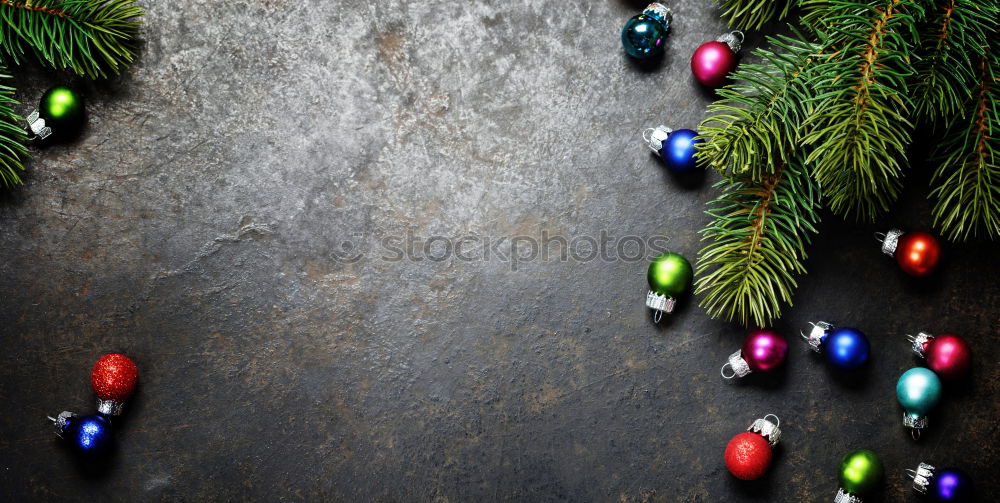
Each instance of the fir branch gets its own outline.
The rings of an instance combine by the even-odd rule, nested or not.
[[[43,63],[58,69],[68,69],[92,79],[120,73],[135,57],[134,39],[143,11],[133,0],[0,0],[0,58],[9,63],[17,64],[24,60],[27,53],[31,52]]]
[[[13,107],[20,104],[13,99],[14,89],[0,83],[0,184],[9,187],[22,183],[19,172],[24,170],[23,159],[27,158],[28,152],[26,147],[27,137],[25,130],[18,125],[25,119],[16,114]],[[4,67],[0,66],[0,81],[10,78]]]
[[[806,122],[810,130],[802,141],[812,147],[806,162],[815,163],[814,176],[823,188],[831,210],[840,215],[872,219],[896,199],[901,189],[902,159],[909,144],[912,127],[908,117],[913,104],[907,95],[906,80],[913,73],[909,54],[916,41],[916,24],[923,14],[921,4],[914,0],[877,0],[865,3],[848,0],[805,0],[804,4],[810,11],[803,19],[816,30],[817,35],[833,53],[817,66],[819,97],[813,116]]]
[[[977,76],[973,67],[975,62],[983,53],[989,36],[997,36],[998,5],[995,1],[961,0],[939,0],[926,27],[921,30],[920,58],[914,64],[916,73],[913,88],[915,118],[927,120],[938,118],[948,118],[964,112],[965,103],[970,100],[975,89]]]
[[[802,123],[811,114],[810,105],[813,94],[808,70],[818,61],[820,48],[815,44],[808,42],[800,32],[792,28],[791,36],[768,37],[769,45],[779,50],[758,49],[753,53],[763,61],[758,64],[742,64],[732,76],[734,83],[716,91],[721,98],[709,106],[708,111],[713,114],[698,127],[703,141],[699,146],[698,158],[701,163],[722,173],[749,174],[751,179],[758,180],[766,174],[776,171],[777,166],[791,163],[788,153],[792,153],[802,133]]]
[[[766,23],[776,19],[782,21],[788,14],[797,0],[721,0],[721,7],[724,17],[728,18],[729,26],[744,29],[759,29]]]
[[[716,185],[725,189],[708,210],[714,221],[702,231],[703,239],[711,242],[700,251],[697,267],[696,293],[704,295],[700,303],[713,318],[721,317],[747,325],[751,322],[763,327],[780,317],[782,303],[789,303],[797,285],[795,277],[804,273],[805,248],[816,229],[820,196],[818,185],[802,166],[802,158],[792,163],[782,166],[758,182],[746,175],[737,175]]]
[[[936,186],[929,195],[936,201],[933,211],[936,226],[951,240],[964,240],[981,232],[992,239],[1000,236],[1000,166],[995,155],[1000,146],[1000,52],[992,48],[979,59],[976,90],[973,99],[968,101],[970,111],[965,118],[956,117],[952,121],[931,161],[939,163],[932,181]]]

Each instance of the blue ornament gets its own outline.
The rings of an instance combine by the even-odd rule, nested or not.
[[[907,475],[913,479],[913,488],[921,494],[929,494],[932,501],[938,502],[959,503],[972,501],[973,485],[971,479],[962,471],[955,469],[948,469],[938,470],[934,466],[921,462],[916,470],[910,469],[906,470]]]
[[[672,17],[670,9],[660,3],[651,3],[642,13],[630,19],[623,28],[621,36],[623,47],[628,55],[638,59],[643,59],[658,55],[663,52]]]
[[[702,143],[700,139],[696,139],[698,132],[688,129],[672,130],[662,125],[656,128],[651,128],[644,131],[643,136],[649,147],[653,151],[661,158],[671,172],[679,175],[688,173],[697,166],[695,156],[697,152],[696,145]]]
[[[814,326],[809,335],[801,334],[808,342],[814,351],[822,353],[830,364],[841,370],[854,370],[860,368],[867,362],[870,351],[870,345],[866,336],[858,329],[847,327],[837,328],[826,322],[821,321],[816,323],[810,323]]]
[[[941,398],[942,386],[941,381],[935,373],[927,368],[917,367],[906,371],[899,379],[896,386],[897,399],[904,409],[904,425],[914,430],[915,438],[919,430],[927,426],[927,415],[937,404]]]
[[[69,443],[74,450],[83,454],[92,455],[99,454],[107,451],[113,441],[111,421],[105,416],[99,414],[95,415],[79,416],[70,412],[61,412],[57,418],[51,418],[55,423],[58,435]]]

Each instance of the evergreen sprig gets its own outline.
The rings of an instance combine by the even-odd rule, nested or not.
[[[983,54],[990,36],[997,37],[997,3],[993,1],[969,0],[939,0],[932,10],[927,23],[920,31],[920,58],[914,62],[915,75],[912,92],[915,118],[926,121],[949,118],[965,112],[964,108],[977,88],[977,73],[974,66]]]
[[[787,17],[797,0],[721,0],[721,6],[723,17],[728,18],[728,22],[731,27],[737,27],[743,29],[758,29],[768,22],[776,19],[780,20]]]
[[[807,162],[813,165],[813,174],[822,187],[830,209],[838,215],[871,220],[897,198],[900,191],[905,153],[911,139],[912,125],[908,116],[913,104],[907,94],[907,80],[913,73],[909,52],[917,45],[917,24],[923,17],[923,7],[915,0],[882,0],[865,3],[849,0],[804,0],[803,5],[811,11],[804,18],[831,53],[816,69],[817,105],[806,126],[809,130],[802,142],[811,147]]]
[[[23,159],[27,157],[27,150],[25,146],[27,139],[25,130],[18,125],[24,120],[15,112],[13,107],[19,104],[13,97],[14,89],[0,83],[0,182],[7,187],[21,183],[20,172],[24,170]],[[4,67],[0,66],[0,80],[5,80],[9,78]]]
[[[933,178],[931,197],[935,202],[933,210],[936,225],[952,240],[963,240],[981,233],[993,239],[1000,237],[1000,165],[995,154],[1000,146],[1000,52],[992,46],[978,61],[973,96],[967,101],[969,113],[954,118],[943,136],[943,140],[931,160],[938,165]]]
[[[90,78],[101,78],[118,73],[135,59],[134,39],[143,11],[133,0],[0,0],[0,56],[6,63],[17,64],[24,60],[27,53],[31,52],[43,63],[57,69],[67,69]]]

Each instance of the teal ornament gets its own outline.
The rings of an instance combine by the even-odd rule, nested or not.
[[[645,59],[661,54],[664,49],[672,18],[670,9],[659,3],[650,3],[642,13],[629,19],[622,29],[621,38],[624,49],[629,56],[639,59]]]
[[[940,380],[934,372],[926,368],[918,367],[906,371],[898,380],[896,388],[897,398],[900,404],[904,409],[903,421],[905,426],[911,429],[911,433],[915,439],[919,437],[920,430],[927,427],[928,422],[927,415],[939,402],[942,391],[942,385]]]

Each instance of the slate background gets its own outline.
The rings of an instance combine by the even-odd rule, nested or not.
[[[36,149],[24,187],[0,195],[0,433],[0,499],[8,501],[667,501],[672,502],[833,501],[838,459],[851,448],[868,447],[880,454],[888,471],[885,488],[867,501],[917,501],[902,472],[921,461],[963,467],[975,476],[981,495],[995,494],[998,426],[997,245],[949,243],[940,275],[925,281],[909,279],[880,251],[871,233],[891,227],[928,229],[927,167],[913,166],[904,197],[877,223],[857,225],[827,215],[794,303],[777,327],[791,339],[786,371],[729,385],[717,373],[746,330],[707,318],[691,299],[658,327],[644,307],[646,261],[540,261],[519,264],[516,272],[504,261],[385,261],[378,241],[387,236],[590,236],[668,236],[671,248],[694,258],[714,176],[693,185],[674,180],[642,146],[639,131],[662,122],[675,128],[697,126],[711,97],[696,87],[686,66],[692,49],[725,30],[711,1],[673,2],[676,20],[666,59],[651,67],[634,66],[621,53],[617,31],[645,2],[470,1],[148,2],[140,59],[124,76],[106,82],[78,82],[89,98],[90,125],[73,145]],[[91,412],[90,367],[106,352],[127,352],[141,368],[141,388],[118,427],[119,448],[111,459],[98,464],[75,461],[56,440],[45,416],[64,410]],[[974,379],[950,387],[923,440],[914,443],[902,427],[893,389],[899,374],[918,363],[902,335],[919,330],[960,333],[976,347]],[[860,326],[874,342],[872,366],[858,379],[835,377],[793,334],[816,319]],[[754,419],[772,411],[781,417],[784,436],[771,472],[761,482],[741,483],[727,473],[721,460],[725,443]],[[24,115],[45,87],[75,79],[30,65],[13,70]],[[366,255],[351,265],[335,258],[346,241]]]

